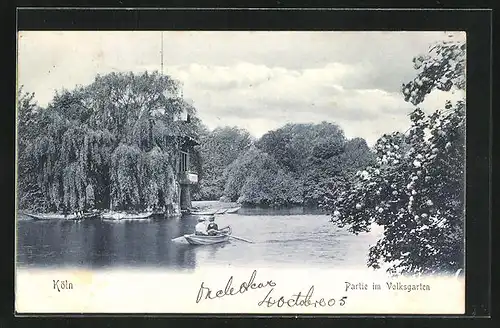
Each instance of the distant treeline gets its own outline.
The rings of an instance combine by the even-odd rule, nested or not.
[[[317,207],[327,188],[335,188],[336,181],[348,178],[361,168],[375,162],[375,156],[362,138],[346,139],[341,128],[333,123],[323,122],[319,124],[287,124],[280,128],[267,133],[257,140],[253,139],[248,131],[234,127],[218,128],[212,131],[203,130],[199,150],[203,170],[200,179],[199,188],[195,194],[195,199],[236,201],[249,206],[280,206],[301,205],[309,207]]]

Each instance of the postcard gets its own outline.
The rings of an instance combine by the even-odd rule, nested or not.
[[[108,313],[285,314],[463,314],[465,310],[465,138],[466,36],[464,32],[431,31],[308,31],[19,31],[17,44],[16,233],[15,309],[18,314]]]

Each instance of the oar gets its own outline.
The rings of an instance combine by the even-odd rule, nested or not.
[[[235,238],[233,239],[244,241],[250,243],[254,243],[254,242],[243,238],[230,235],[229,237],[231,238]]]
[[[171,239],[172,242],[178,242],[183,240],[184,238],[185,240],[184,236],[182,236],[175,238]]]
[[[243,241],[250,243],[255,243],[252,241],[248,240],[241,237],[237,237],[232,235],[229,235],[230,238],[232,238]],[[230,226],[228,226],[224,227],[217,230],[221,231],[227,228],[230,228]]]

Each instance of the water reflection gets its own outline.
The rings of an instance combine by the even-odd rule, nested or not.
[[[92,241],[91,262],[93,266],[101,267],[105,266],[109,266],[111,264],[112,258],[108,255],[113,254],[114,245],[113,244],[114,240],[111,229],[109,225],[104,223],[103,225],[102,223],[97,227],[92,235]]]
[[[302,215],[315,214],[320,215],[324,214],[322,210],[318,209],[314,209],[297,206],[298,207],[275,208],[242,208],[237,212],[241,215],[255,215],[276,216],[298,215]]]
[[[231,225],[234,235],[254,241],[251,244],[235,240],[223,244],[200,246],[194,246],[184,243],[173,242],[172,239],[192,233],[197,222],[197,216],[169,219],[155,219],[143,221],[115,221],[93,220],[77,222],[73,221],[55,221],[18,220],[18,262],[20,266],[82,266],[94,268],[132,266],[169,268],[174,269],[192,269],[204,265],[258,266],[262,265],[327,266],[344,265],[365,267],[369,246],[374,244],[379,237],[375,234],[368,234],[356,236],[336,227],[328,221],[328,216],[316,214],[295,214],[305,210],[292,209],[282,210],[243,209],[237,214],[225,214],[217,217],[217,223],[221,226]]]
[[[175,219],[169,220],[111,222],[98,220],[92,221],[69,221],[49,220],[45,221],[19,220],[18,225],[18,232],[17,259],[20,266],[83,266],[96,268],[116,266],[164,266],[188,268],[194,268],[196,263],[194,256],[197,254],[188,247],[179,247],[170,241],[174,238],[192,231],[193,223]]]
[[[165,227],[157,223],[156,225],[155,242],[156,260],[158,264],[168,263],[171,259],[173,254],[169,250],[163,241],[172,239],[167,231],[165,231]],[[176,229],[178,233],[178,229]]]

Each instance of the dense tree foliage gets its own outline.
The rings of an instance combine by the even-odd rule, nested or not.
[[[30,117],[33,107],[28,96],[19,97],[19,157],[18,166],[21,170],[28,165],[34,165],[29,171],[33,174],[19,174],[30,183],[24,183],[27,187],[20,188],[21,198],[40,191],[30,204],[35,204],[39,210],[52,211],[74,211],[88,208],[141,209],[172,205],[175,200],[174,174],[178,159],[177,152],[186,136],[193,139],[197,136],[199,121],[194,114],[194,108],[180,97],[179,85],[175,80],[155,72],[136,75],[111,73],[105,76],[97,76],[93,84],[78,87],[74,90],[58,92],[47,108],[38,110]],[[183,113],[191,114],[190,125],[180,118]],[[45,132],[31,137],[37,131]]]
[[[32,154],[26,150],[37,137],[38,131],[32,127],[36,127],[40,109],[34,100],[34,94],[24,92],[21,86],[18,92],[17,103],[17,111],[18,115],[17,124],[17,180],[18,206],[22,208],[35,207],[38,201],[42,196],[42,190],[37,184],[37,180],[35,170],[35,164],[31,159]]]
[[[465,98],[455,103],[448,101],[428,116],[418,107],[410,114],[411,128],[405,133],[395,133],[382,136],[376,144],[377,162],[357,172],[355,179],[343,181],[343,188],[332,189],[324,206],[332,212],[334,221],[341,226],[346,226],[354,233],[369,231],[373,222],[384,226],[384,236],[370,249],[368,265],[378,269],[383,262],[391,264],[389,271],[396,273],[419,273],[452,272],[464,267],[464,208]],[[436,89],[446,91],[459,91],[465,88],[465,44],[461,42],[443,42],[431,48],[429,55],[416,57],[414,61],[418,72],[415,80],[403,85],[403,94],[406,100],[416,105],[422,102],[427,94]]]
[[[224,183],[224,196],[231,201],[238,201],[247,205],[268,206],[279,206],[302,205],[313,207],[317,207],[327,191],[327,186],[335,182],[337,177],[347,175],[358,168],[374,159],[373,155],[363,139],[346,140],[340,127],[332,123],[323,122],[319,124],[288,124],[281,128],[269,132],[264,135],[246,152],[241,155],[227,167],[221,179]]]
[[[376,158],[369,148],[365,140],[361,138],[357,138],[349,140],[338,140],[324,139],[312,148],[312,155],[308,158],[309,168],[304,177],[304,204],[313,207],[320,206],[323,202],[325,196],[332,188],[336,189],[338,182],[345,178],[347,179],[357,170],[373,162]]]
[[[250,149],[232,163],[227,169],[225,173],[226,182],[224,193],[230,200],[249,205],[272,206],[279,206],[302,203],[302,187],[300,181],[294,178],[291,174],[280,168],[276,160],[270,155],[262,151],[255,147],[251,147]]]
[[[112,74],[97,77],[92,84],[58,92],[47,108],[38,108],[29,94],[19,93],[19,162],[22,209],[28,204],[41,211],[72,211],[93,208],[123,210],[171,207],[177,198],[175,170],[181,145],[179,137],[195,137],[200,141],[191,154],[190,169],[198,173],[200,183],[193,188],[194,199],[219,199],[222,195],[227,199],[257,206],[317,205],[336,176],[347,174],[366,161],[370,160],[371,153],[363,139],[347,140],[341,128],[332,123],[308,124],[288,124],[274,131],[270,131],[256,142],[246,130],[235,127],[222,127],[209,131],[194,114],[194,109],[179,96],[179,85],[169,77],[156,74]],[[184,111],[190,114],[190,125],[178,118]]]
[[[330,150],[334,147],[339,147],[345,140],[344,134],[342,130],[338,125],[327,122],[323,122],[319,124],[294,124],[290,123],[276,130],[270,131],[262,136],[257,142],[257,147],[263,151],[274,156],[280,166],[289,171],[295,173],[302,174],[308,169],[308,159],[313,155],[313,150],[322,151],[317,147],[327,146]]]
[[[206,128],[200,135],[200,146],[198,147],[201,161],[200,164],[199,178],[200,182],[195,198],[206,200],[218,200],[223,194],[225,182],[223,174],[226,168],[252,145],[253,139],[248,131],[235,127],[221,127],[209,132]]]

